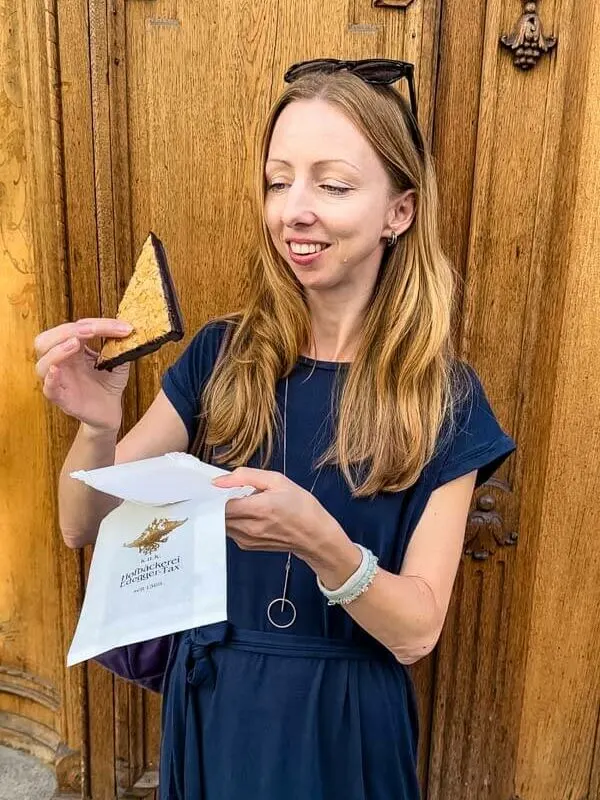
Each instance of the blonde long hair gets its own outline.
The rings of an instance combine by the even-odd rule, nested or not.
[[[227,318],[234,327],[226,356],[210,378],[200,402],[206,420],[206,445],[221,448],[218,461],[233,467],[245,464],[260,447],[263,468],[270,462],[275,431],[280,424],[275,392],[277,381],[292,371],[302,350],[312,342],[311,323],[302,287],[273,244],[262,212],[265,196],[264,170],[273,128],[282,110],[293,101],[320,98],[340,110],[367,139],[383,163],[394,192],[415,189],[416,213],[412,224],[383,259],[357,351],[336,401],[337,435],[319,463],[337,463],[355,496],[370,496],[381,491],[397,492],[412,486],[434,454],[445,417],[453,418],[455,365],[451,333],[455,284],[454,272],[441,248],[437,222],[438,202],[436,178],[429,149],[420,154],[410,133],[407,106],[399,93],[387,87],[377,88],[346,72],[330,76],[312,74],[288,86],[270,109],[256,155],[255,191],[259,209],[258,254],[251,268],[250,295],[244,312]]]

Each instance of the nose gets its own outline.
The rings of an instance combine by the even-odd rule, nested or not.
[[[281,219],[284,226],[292,228],[299,226],[310,225],[315,221],[316,217],[312,205],[312,198],[310,190],[305,184],[295,181],[289,188],[286,194],[284,203],[281,213]]]

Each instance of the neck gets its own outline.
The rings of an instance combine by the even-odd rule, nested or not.
[[[311,320],[313,341],[307,344],[307,352],[302,353],[316,360],[345,362],[353,360],[356,354],[365,316],[370,299],[372,286],[363,292],[357,292],[356,287],[352,287],[352,291],[347,294],[338,292],[331,294],[324,292],[307,292],[307,303]]]

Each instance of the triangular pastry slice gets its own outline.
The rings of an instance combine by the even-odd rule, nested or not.
[[[116,318],[132,324],[134,331],[124,338],[110,338],[105,340],[96,363],[97,369],[111,369],[128,361],[134,360],[157,350],[166,342],[180,340],[184,334],[183,320],[163,245],[156,235],[150,232],[138,257],[133,274],[119,305]]]

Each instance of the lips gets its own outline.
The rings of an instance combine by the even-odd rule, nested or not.
[[[329,248],[329,243],[310,241],[288,240],[286,243],[288,248],[289,256],[294,263],[305,266],[318,259],[322,252]]]
[[[306,240],[287,240],[287,244],[291,252],[296,255],[308,255],[322,252],[330,246],[329,243]]]

